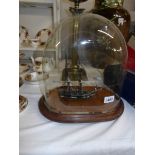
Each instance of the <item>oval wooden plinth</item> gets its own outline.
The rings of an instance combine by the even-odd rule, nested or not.
[[[100,122],[113,120],[117,118],[123,113],[124,109],[124,105],[122,100],[121,99],[117,106],[109,111],[107,109],[107,112],[103,113],[80,114],[66,114],[53,112],[48,109],[45,104],[45,100],[43,96],[42,96],[39,101],[39,109],[40,111],[44,116],[50,120],[63,123],[83,123],[96,122]]]

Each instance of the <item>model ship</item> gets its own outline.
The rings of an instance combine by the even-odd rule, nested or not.
[[[95,95],[97,91],[97,88],[96,88],[93,90],[86,90],[82,89],[82,84],[81,82],[79,86],[70,86],[70,82],[68,83],[67,81],[67,86],[62,86],[64,87],[59,88],[59,96],[62,98],[78,99],[87,99]]]
[[[82,73],[84,73],[84,70],[83,69],[78,67],[76,70],[76,74],[73,75],[72,68],[65,68],[64,70],[65,74],[63,75],[65,75],[65,79],[66,79],[63,86],[59,88],[59,96],[62,98],[79,99],[87,99],[95,95],[97,91],[97,87],[91,87],[91,89],[88,89],[88,87],[83,87],[82,80]],[[74,75],[74,79],[77,79],[78,84],[77,86],[73,86],[70,77],[73,78]]]

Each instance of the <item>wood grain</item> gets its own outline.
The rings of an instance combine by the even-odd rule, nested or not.
[[[109,90],[103,89],[102,89],[94,96],[92,98],[80,100],[67,99],[63,99],[59,97],[58,93],[58,89],[54,89],[50,91],[48,99],[48,105],[43,95],[39,101],[39,109],[42,114],[47,118],[53,121],[64,123],[77,123],[96,122],[109,121],[117,118],[123,113],[124,109],[124,105],[121,99],[115,99],[113,103],[105,104],[104,105],[103,98],[104,96],[111,95],[115,95],[113,94]]]

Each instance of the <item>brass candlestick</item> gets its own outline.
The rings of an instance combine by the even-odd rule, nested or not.
[[[81,69],[79,58],[78,51],[78,40],[79,36],[78,35],[80,23],[79,25],[79,15],[86,9],[80,8],[79,7],[79,3],[81,2],[88,1],[86,0],[69,0],[73,2],[74,2],[74,8],[72,7],[69,8],[70,12],[72,13],[74,17],[73,34],[74,34],[73,39],[72,41],[76,44],[75,47],[72,48],[71,55],[71,66],[68,67],[67,64],[67,56],[66,59],[66,64],[64,69],[62,73],[62,80],[64,81],[68,80],[68,79],[72,81],[76,81],[87,80],[87,76],[85,71],[82,67]]]

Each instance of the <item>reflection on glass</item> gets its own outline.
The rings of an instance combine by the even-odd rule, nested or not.
[[[45,50],[43,56],[43,62],[47,61],[43,65],[43,71],[49,60],[53,59],[54,65],[49,64],[50,69],[48,70],[49,78],[44,80],[42,84],[43,95],[45,99],[45,103],[49,110],[54,112],[67,114],[72,113],[84,114],[93,112],[102,113],[105,106],[109,107],[110,106],[114,107],[120,102],[120,97],[114,92],[113,87],[121,83],[124,69],[123,70],[127,57],[127,51],[125,41],[120,31],[116,28],[114,24],[105,18],[98,15],[92,14],[84,14],[82,15],[78,15],[78,17],[75,16],[64,21],[59,25],[55,31],[54,35],[49,39]],[[49,47],[56,48],[57,55],[51,57],[47,55]],[[116,67],[109,67],[111,66],[118,66],[121,68],[116,70],[116,72],[110,74],[108,71]],[[112,96],[111,104],[106,104],[108,96]],[[111,82],[107,81],[107,76],[111,77]],[[117,80],[113,81],[115,76]],[[60,38],[56,39],[59,34]]]

